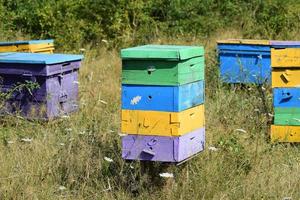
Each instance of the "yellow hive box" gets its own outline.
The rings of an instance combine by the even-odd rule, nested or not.
[[[225,40],[218,40],[217,43],[222,44],[242,44],[259,45],[270,45],[270,44],[269,40],[260,40],[244,39],[227,39]]]
[[[34,40],[30,41],[26,41],[10,42],[4,42],[0,43],[0,52],[21,52],[40,53],[53,53],[54,49],[54,45],[53,40]]]
[[[271,141],[274,142],[300,142],[300,126],[284,126],[272,125],[271,128]]]
[[[271,66],[274,67],[300,67],[300,48],[292,48],[276,49],[272,48],[271,51]]]
[[[183,135],[194,130],[198,128],[204,127],[204,105],[200,105],[180,112],[166,112],[152,111],[130,110],[122,110],[122,121],[121,130],[123,133],[132,134],[148,135],[169,136],[178,136]]]
[[[272,75],[272,87],[300,87],[300,68],[273,68]]]

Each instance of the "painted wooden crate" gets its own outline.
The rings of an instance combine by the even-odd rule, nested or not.
[[[137,135],[127,135],[122,138],[122,157],[127,160],[147,160],[151,161],[172,162],[180,162],[204,150],[205,144],[205,128],[200,128],[186,134],[182,136],[176,137],[151,136]]]
[[[287,68],[300,67],[300,41],[271,41],[270,43],[272,47],[271,50],[271,66],[275,68]]]
[[[247,84],[249,83],[256,84],[269,83],[271,74],[270,51],[270,45],[269,41],[265,40],[254,40],[232,39],[230,40],[224,40],[218,41],[218,50],[220,70],[220,76],[221,80],[225,83],[243,83]]]
[[[122,117],[121,132],[129,134],[147,135],[170,136],[180,136],[199,128],[204,127],[204,105],[200,105],[180,112],[170,112],[152,111],[130,110],[122,110]]]
[[[129,110],[143,110],[162,111],[177,112],[185,110],[199,105],[204,103],[204,81],[201,80],[191,83],[178,86],[164,86],[142,85],[122,85],[122,109]]]
[[[274,142],[300,142],[300,126],[295,126],[277,125],[272,125],[271,128],[271,141]]]
[[[54,40],[50,40],[52,39],[48,40],[34,40],[26,41],[6,42],[1,42],[0,45],[0,52],[21,52],[40,53],[53,53],[54,49]]]
[[[170,85],[168,86],[180,85],[197,81],[204,80],[204,51],[203,47],[189,46],[161,45],[147,45],[141,46],[121,50],[122,64],[122,83],[125,84],[150,85]]]
[[[0,53],[0,64],[1,88],[1,92],[10,94],[5,105],[1,110],[1,114],[18,113],[27,118],[46,119],[57,117],[78,110],[78,72],[83,56],[79,55],[56,54],[24,53]],[[28,82],[38,84],[38,88],[29,91],[27,86],[14,90],[21,85],[28,84]]]
[[[280,87],[299,87],[300,85],[300,78],[299,80],[300,74],[300,68],[273,68],[272,73],[272,86],[273,88]]]
[[[274,123],[277,125],[300,125],[300,88],[273,88],[273,98],[274,112],[275,114],[274,119]]]

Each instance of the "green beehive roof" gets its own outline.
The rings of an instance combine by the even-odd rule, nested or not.
[[[124,59],[159,59],[178,60],[184,60],[195,57],[203,56],[204,54],[204,48],[201,46],[187,46],[165,45],[146,45],[144,46],[140,46],[131,48],[123,49],[121,51],[121,58]]]

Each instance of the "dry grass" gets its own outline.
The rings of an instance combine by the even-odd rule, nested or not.
[[[260,94],[256,87],[244,88],[233,88],[221,85],[218,80],[216,59],[214,51],[214,38],[210,40],[198,41],[194,39],[174,42],[170,40],[157,41],[156,43],[205,44],[207,53],[206,86],[206,118],[207,142],[206,147],[215,146],[219,151],[205,151],[185,164],[178,167],[153,164],[142,166],[137,162],[125,163],[121,158],[119,129],[120,125],[120,79],[121,65],[118,52],[114,51],[99,50],[87,51],[86,58],[80,73],[80,94],[81,110],[67,118],[63,118],[47,123],[30,122],[16,117],[8,117],[0,120],[0,199],[130,199],[134,197],[138,199],[281,199],[285,197],[300,198],[300,172],[299,147],[295,145],[281,144],[271,145],[268,140],[269,122],[264,112]],[[159,172],[169,172],[174,173],[175,177],[170,179],[159,178]],[[267,89],[267,108],[271,111],[271,94]],[[230,32],[228,36],[238,37],[238,33]],[[112,158],[114,162],[107,162],[104,157]],[[23,138],[33,139],[24,142]],[[244,129],[246,133],[235,130]]]

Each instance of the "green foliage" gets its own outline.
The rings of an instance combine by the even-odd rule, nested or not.
[[[134,43],[145,43],[154,41],[159,37],[165,35],[169,37],[174,37],[178,36],[206,38],[219,30],[229,29],[230,30],[237,29],[241,30],[245,37],[250,37],[272,39],[293,39],[295,33],[300,27],[300,20],[298,14],[299,5],[297,1],[291,0],[286,1],[274,0],[263,1],[261,0],[198,0],[187,1],[181,0],[160,0],[156,1],[150,0],[143,1],[133,0],[72,0],[68,1],[60,0],[32,0],[28,1],[18,0],[0,0],[0,28],[13,31],[8,34],[8,32],[2,32],[4,38],[10,39],[18,32],[22,32],[25,36],[37,39],[42,38],[53,38],[57,41],[56,45],[60,48],[71,50],[76,50],[84,45],[101,46],[122,46]]]

